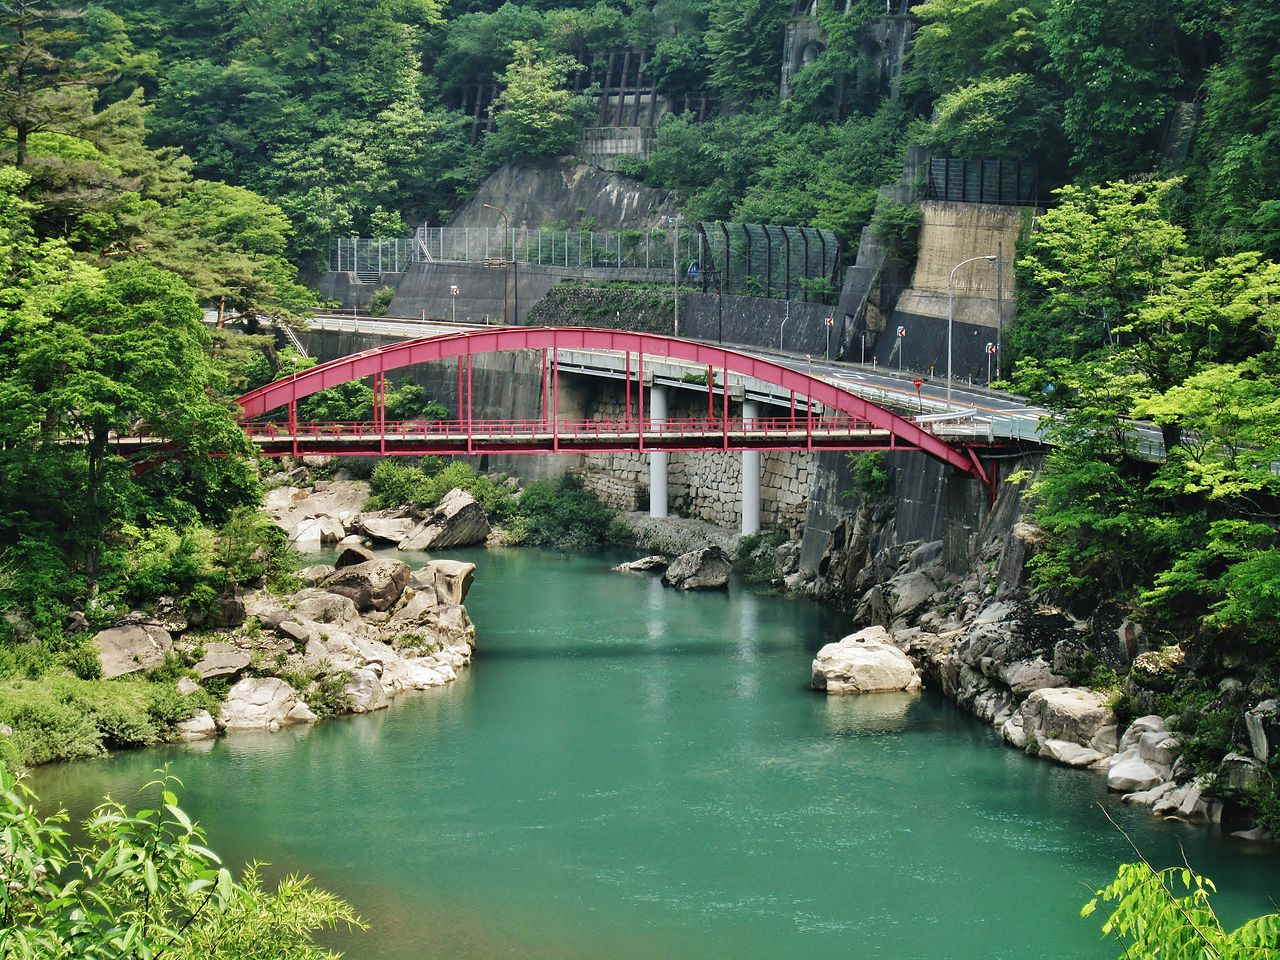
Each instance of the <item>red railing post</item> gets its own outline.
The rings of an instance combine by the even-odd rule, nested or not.
[[[545,424],[549,419],[548,396],[548,350],[544,348],[541,352],[540,397],[542,406],[541,417]]]
[[[642,454],[645,450],[645,384],[643,360],[643,350],[637,352],[638,374],[638,400],[639,414],[638,437],[638,449]]]
[[[294,457],[298,456],[298,431],[297,408],[296,400],[291,400],[288,405],[288,416],[290,432],[292,437],[291,452]]]
[[[631,381],[630,377],[631,369],[631,352],[626,350],[625,357],[625,370],[624,374],[625,388],[625,411],[624,422],[627,429],[630,429],[631,419]]]
[[[466,358],[466,416],[467,450],[468,454],[473,453],[472,421],[473,417],[473,390],[471,344],[468,340]]]
[[[807,414],[806,421],[806,449],[812,450],[813,446],[812,442],[813,420],[813,399],[811,395],[806,398],[806,410]]]
[[[728,450],[729,389],[727,358],[723,369],[722,390],[722,442],[724,450]]]
[[[374,377],[374,410],[375,426],[379,432],[379,442],[380,454],[386,454],[385,401],[385,373],[381,370]]]

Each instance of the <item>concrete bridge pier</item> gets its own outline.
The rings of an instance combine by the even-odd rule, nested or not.
[[[655,518],[666,518],[668,514],[668,469],[669,453],[665,451],[654,451],[649,453],[649,469],[650,473],[649,494],[649,516]],[[660,425],[667,417],[667,388],[655,384],[650,391],[649,419],[656,425]]]
[[[757,450],[744,450],[741,454],[741,534],[746,535],[758,533],[760,529],[761,503],[761,453]],[[752,421],[759,417],[759,406],[757,402],[748,400],[743,403],[743,416],[747,429],[752,428]]]

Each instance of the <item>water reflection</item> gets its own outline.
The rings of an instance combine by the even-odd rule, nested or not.
[[[856,695],[823,695],[815,692],[815,696],[825,696],[824,715],[826,727],[830,734],[842,736],[870,733],[880,733],[901,730],[907,726],[908,714],[920,701],[921,693],[880,693]]]

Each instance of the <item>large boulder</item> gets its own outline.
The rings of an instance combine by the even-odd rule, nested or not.
[[[907,655],[893,644],[891,636],[882,627],[874,626],[822,647],[811,666],[811,687],[832,694],[853,694],[920,690],[922,685],[920,677]]]
[[[683,554],[672,560],[662,578],[664,584],[682,590],[726,589],[732,566],[728,556],[719,546],[710,546]]]
[[[305,586],[311,587],[317,584],[330,574],[334,572],[335,566],[326,564],[316,564],[301,568],[296,573],[297,576]]]
[[[1165,781],[1168,776],[1168,768],[1161,768],[1144,760],[1133,750],[1120,755],[1110,767],[1107,774],[1107,785],[1110,790],[1127,793],[1148,791]]]
[[[415,520],[397,511],[378,511],[380,512],[361,514],[356,523],[358,528],[376,542],[397,544],[407,536],[415,527]]]
[[[405,534],[398,544],[400,550],[425,550],[467,546],[484,543],[490,532],[490,525],[482,507],[469,492],[456,487],[446,494],[429,517]]]
[[[322,546],[337,543],[345,536],[345,530],[341,522],[331,516],[319,516],[300,520],[295,527],[290,538],[298,550],[305,552],[313,552],[319,550]]]
[[[1271,754],[1280,746],[1280,701],[1269,699],[1259,703],[1253,708],[1247,711],[1244,717],[1252,754],[1258,760],[1266,764]]]
[[[211,715],[206,711],[200,710],[190,718],[176,724],[177,737],[183,741],[191,742],[214,738],[217,734],[217,727]]]
[[[612,569],[618,572],[645,572],[665,570],[669,563],[668,559],[661,555],[653,555],[616,565]]]
[[[95,635],[92,641],[98,652],[104,679],[109,679],[137,671],[161,666],[173,648],[172,637],[168,631],[158,625],[146,624],[131,624],[106,629]]]
[[[320,586],[325,590],[351,599],[362,614],[371,610],[387,611],[397,602],[409,580],[411,572],[407,564],[395,559],[376,559],[337,570],[323,581]]]
[[[358,544],[350,544],[343,548],[335,561],[333,569],[340,569],[377,559],[375,554],[365,546]]]
[[[460,604],[464,602],[473,580],[476,569],[475,564],[461,561],[436,559],[431,561],[412,572],[410,583],[415,589],[433,591],[439,602],[446,604]]]
[[[253,678],[243,678],[231,688],[221,708],[219,720],[220,725],[228,729],[262,729],[273,730],[288,724],[314,722],[314,716],[292,687],[283,680],[273,677]]]
[[[364,713],[386,708],[388,702],[381,678],[373,669],[362,668],[351,671],[344,692],[350,711],[357,713]]]
[[[250,665],[250,656],[247,651],[230,643],[212,642],[203,645],[204,657],[192,667],[202,680],[238,674]]]
[[[290,620],[304,624],[308,623],[327,624],[341,627],[360,623],[359,610],[355,602],[350,596],[331,591],[323,587],[304,588],[291,597],[292,610],[289,616]]]
[[[464,606],[457,604],[440,603],[433,590],[415,590],[411,588],[405,591],[405,597],[382,628],[382,635],[398,648],[404,647],[437,650],[445,646],[458,645],[475,646],[475,628]]]
[[[1041,752],[1039,746],[1050,740],[1064,741],[1084,746],[1092,746],[1100,733],[1115,725],[1115,717],[1103,694],[1084,688],[1057,687],[1032,691],[1019,708],[1022,729],[1028,750],[1035,744],[1037,753]]]

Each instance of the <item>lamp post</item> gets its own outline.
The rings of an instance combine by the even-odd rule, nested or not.
[[[947,341],[947,377],[946,400],[949,410],[952,397],[952,375],[954,311],[955,300],[954,283],[956,273],[959,269],[967,264],[978,261],[997,262],[997,257],[992,255],[967,258],[954,266],[949,275],[948,284],[949,301]]]
[[[509,215],[505,208],[484,202],[483,207],[493,209],[502,218],[506,232],[510,234],[512,242],[512,257],[510,262],[512,267],[512,296],[514,300],[514,318],[508,317],[507,299],[507,293],[504,282],[504,325],[512,325],[512,318],[518,325],[518,270],[515,238],[511,228]]]
[[[676,214],[673,218],[668,216],[667,221],[673,227],[672,244],[673,292],[673,336],[679,337],[678,309],[679,305],[679,294],[678,285],[679,281],[678,254],[680,214]]]

